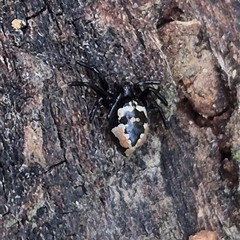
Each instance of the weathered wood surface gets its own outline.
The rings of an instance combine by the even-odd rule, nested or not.
[[[187,2],[135,1],[41,1],[0,1],[0,87],[0,152],[0,189],[1,239],[187,239],[192,235],[200,233],[190,239],[240,239],[239,190],[239,176],[238,165],[240,145],[239,108],[240,91],[239,84],[239,19],[240,3],[236,1],[195,1]],[[78,80],[90,81],[85,71],[75,63],[79,58],[99,68],[109,83],[159,79],[161,91],[168,100],[169,107],[163,109],[170,121],[170,130],[165,130],[160,119],[153,114],[150,135],[146,144],[130,158],[126,158],[117,151],[109,135],[104,108],[92,124],[88,124],[88,114],[94,101],[94,94],[87,89],[67,88],[65,83]]]

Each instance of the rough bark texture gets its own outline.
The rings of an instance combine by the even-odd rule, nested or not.
[[[240,96],[239,75],[240,3],[234,0],[224,1],[80,1],[72,0],[46,1],[0,1],[0,132],[0,223],[0,239],[11,239],[189,239],[240,239],[239,187],[240,130],[239,103]],[[86,88],[66,87],[66,83],[73,81],[96,81],[96,76],[89,76],[85,70],[75,62],[80,59],[96,67],[103,73],[110,85],[130,81],[158,80],[161,91],[170,104],[164,111],[170,122],[170,130],[165,130],[159,117],[152,112],[150,135],[145,145],[128,159],[118,152],[110,136],[105,109],[99,111],[93,123],[88,124],[88,115],[96,96]]]

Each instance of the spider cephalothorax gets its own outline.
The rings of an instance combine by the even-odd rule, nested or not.
[[[130,156],[133,152],[145,142],[149,129],[149,119],[147,110],[153,109],[157,109],[161,117],[166,128],[167,128],[167,122],[161,107],[157,104],[152,95],[154,95],[166,106],[169,104],[161,93],[149,85],[155,85],[159,84],[159,81],[147,81],[139,82],[134,84],[130,83],[126,83],[124,86],[116,84],[112,89],[110,89],[108,83],[100,72],[95,68],[83,62],[79,61],[77,63],[86,68],[96,73],[99,79],[99,84],[91,82],[72,82],[67,84],[70,86],[84,86],[89,87],[95,91],[97,95],[97,98],[89,114],[89,121],[92,122],[95,116],[97,109],[102,105],[109,109],[108,112],[107,117],[112,134],[114,135],[120,148],[126,156]]]

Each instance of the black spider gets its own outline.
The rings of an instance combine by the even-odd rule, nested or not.
[[[108,84],[103,75],[99,71],[99,70],[81,61],[77,61],[77,63],[95,73],[99,79],[99,84],[86,82],[72,82],[67,84],[70,86],[85,86],[94,90],[98,96],[89,114],[89,122],[93,121],[97,110],[101,105],[109,109],[107,116],[111,131],[115,137],[120,148],[126,156],[130,156],[133,152],[145,142],[149,129],[149,120],[147,112],[147,109],[157,109],[161,117],[166,129],[168,125],[162,109],[155,101],[151,94],[152,93],[157,98],[167,107],[168,104],[164,96],[157,90],[149,85],[155,85],[159,84],[159,81],[147,81],[135,83],[127,83],[123,86],[118,84],[114,85],[113,89],[110,89]]]

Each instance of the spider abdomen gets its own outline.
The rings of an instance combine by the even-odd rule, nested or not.
[[[133,100],[126,103],[121,107],[117,111],[117,118],[116,125],[110,130],[118,140],[120,145],[123,149],[126,156],[130,156],[133,152],[145,142],[147,135],[149,131],[149,120],[147,115],[147,111],[145,107],[140,101]]]

